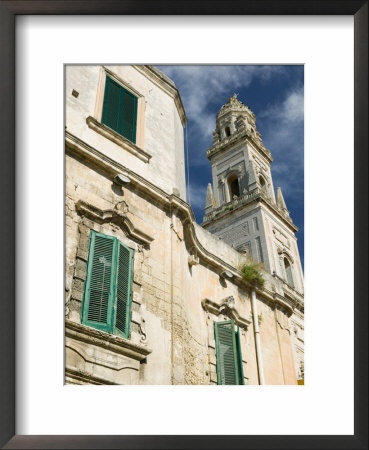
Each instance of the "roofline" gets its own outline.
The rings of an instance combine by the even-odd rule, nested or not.
[[[164,91],[168,94],[173,98],[179,115],[183,126],[184,127],[188,121],[183,104],[179,91],[176,87],[174,82],[157,68],[151,65],[133,65],[133,67],[148,78]]]

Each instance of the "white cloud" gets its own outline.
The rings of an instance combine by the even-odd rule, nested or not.
[[[263,141],[267,148],[271,150],[274,161],[272,165],[272,169],[273,179],[275,187],[281,186],[288,207],[289,200],[296,200],[302,197],[303,191],[303,185],[302,181],[304,176],[303,158],[304,146],[304,92],[302,87],[291,90],[279,104],[273,104],[258,115],[258,123],[262,129]]]
[[[238,90],[249,86],[255,78],[266,83],[272,76],[279,74],[286,77],[288,72],[285,66],[211,65],[172,65],[157,67],[174,80],[181,96],[189,121],[187,133],[189,143],[191,167],[206,167],[209,163],[205,155],[206,148],[212,146],[212,133],[215,128],[215,114],[208,111],[215,109],[208,106],[222,98],[224,102]],[[223,105],[219,104],[218,108]]]
[[[230,88],[235,89],[243,88],[249,86],[255,77],[264,81],[268,80],[271,76],[277,73],[285,73],[283,66],[252,66],[228,65],[196,66],[174,65],[172,66],[157,66],[166,73],[165,74],[174,79],[180,91],[185,108],[192,120],[203,123],[204,115],[209,103],[214,100],[214,94],[231,96],[234,92],[229,90]],[[215,129],[215,116],[213,119],[212,129]]]
[[[292,125],[301,123],[304,119],[304,93],[303,88],[299,88],[290,92],[281,104],[277,105],[275,104],[260,113],[259,116],[260,119],[268,118],[268,119],[277,121],[281,124],[286,125]]]

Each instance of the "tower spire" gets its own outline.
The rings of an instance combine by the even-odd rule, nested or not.
[[[279,208],[283,210],[288,216],[289,214],[289,213],[287,209],[285,201],[283,196],[282,191],[280,187],[277,187],[277,204]]]
[[[211,183],[208,183],[207,189],[206,202],[205,209],[207,210],[212,208],[216,206]]]

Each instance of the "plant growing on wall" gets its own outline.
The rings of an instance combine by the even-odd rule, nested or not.
[[[263,318],[262,314],[258,314],[258,322],[259,326],[260,326],[263,320]],[[251,319],[253,322],[253,313],[251,313]]]
[[[244,280],[254,286],[263,287],[265,282],[260,270],[264,268],[263,264],[254,262],[255,261],[248,261],[248,262],[241,266],[240,270],[242,274]]]

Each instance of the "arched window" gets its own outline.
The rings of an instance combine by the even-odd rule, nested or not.
[[[287,279],[287,283],[292,287],[294,286],[292,272],[292,268],[290,263],[288,259],[286,258],[284,258],[284,265]]]
[[[262,190],[266,195],[267,192],[267,188],[265,180],[262,176],[259,176],[259,180],[260,186]]]
[[[228,184],[229,190],[230,200],[232,200],[234,196],[240,197],[240,192],[238,179],[237,175],[232,175],[228,180]]]
[[[231,135],[230,127],[228,126],[226,126],[224,132],[225,130],[225,136],[228,137]]]

